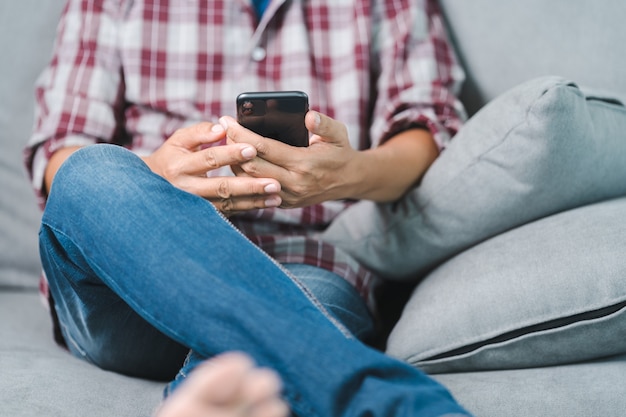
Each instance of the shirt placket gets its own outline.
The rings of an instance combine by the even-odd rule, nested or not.
[[[250,74],[256,74],[256,67],[262,63],[267,58],[267,39],[266,32],[272,20],[279,9],[285,4],[286,0],[272,0],[255,29],[246,49],[246,55],[247,59],[243,60],[238,69],[238,79],[243,80],[254,80],[255,86],[250,86],[247,90],[254,90],[259,88],[258,84],[263,83],[259,78],[255,76],[251,77]],[[250,1],[246,1],[247,6],[251,8]]]

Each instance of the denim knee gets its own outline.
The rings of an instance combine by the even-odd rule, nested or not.
[[[131,193],[128,197],[135,195],[132,187],[124,187],[123,184],[135,184],[139,177],[138,172],[152,173],[139,157],[121,146],[106,144],[98,144],[82,148],[72,154],[61,166],[55,176],[49,194],[46,211],[52,211],[49,206],[61,205],[64,213],[86,214],[85,210],[88,206],[104,199],[110,201],[113,194],[117,195],[119,201],[126,200],[125,196],[119,194],[126,192]]]
[[[124,178],[129,178],[128,174],[138,167],[147,167],[136,155],[120,146],[105,144],[98,144],[82,148],[73,153],[62,165],[56,175],[53,184],[57,183],[86,191],[93,189],[97,190],[108,185],[113,185],[118,181]]]

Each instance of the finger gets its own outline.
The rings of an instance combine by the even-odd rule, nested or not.
[[[295,158],[293,158],[287,161],[281,161],[275,157],[273,161],[262,158],[256,158],[252,160],[241,164],[238,167],[243,171],[244,175],[238,175],[240,176],[244,176],[259,178],[273,178],[282,183],[286,179],[290,176],[290,170],[300,166]]]
[[[347,137],[347,129],[344,124],[316,111],[309,111],[305,117],[305,124],[307,128],[312,134],[311,143],[319,142],[321,140],[327,142],[340,142],[341,138]]]
[[[213,205],[223,214],[228,217],[237,213],[253,210],[281,207],[282,199],[279,195],[271,195],[273,196],[261,197],[235,198],[217,200],[219,201],[210,200]]]
[[[242,177],[248,177],[251,175],[249,175],[244,171],[240,165],[231,165],[231,170],[235,176]]]
[[[177,130],[170,139],[173,143],[189,150],[194,150],[203,145],[219,142],[225,138],[225,132],[221,125],[208,122],[203,122]]]
[[[220,119],[222,126],[226,128],[228,143],[248,144],[253,146],[256,150],[258,158],[252,159],[248,162],[240,164],[242,169],[250,176],[261,178],[263,177],[280,179],[285,177],[291,169],[296,169],[301,166],[301,162],[307,160],[306,156],[308,152],[307,147],[294,147],[273,139],[263,137],[245,128],[236,122],[233,118],[225,116]]]
[[[281,189],[280,183],[273,179],[267,178],[235,177],[227,176],[222,177],[189,177],[185,189],[190,192],[210,200],[214,200],[240,198],[260,197],[279,193]]]
[[[267,178],[261,179],[246,177],[209,177],[211,178],[189,177],[182,188],[192,193],[203,197],[214,204],[216,208],[225,214],[229,215],[235,212],[256,209],[275,207],[281,206],[282,200],[278,194],[281,189],[280,183],[276,180]]]
[[[234,144],[230,145],[213,146],[191,154],[186,159],[184,168],[187,173],[200,174],[208,172],[226,166],[234,165],[243,163],[252,159],[257,155],[256,149],[252,146],[245,144]]]
[[[280,142],[266,138],[242,126],[234,119],[228,116],[224,116],[219,119],[220,124],[226,132],[226,137],[229,143],[246,143],[255,147],[259,155],[269,154],[272,150],[272,141],[281,144]]]
[[[233,143],[248,144],[253,146],[256,150],[258,155],[264,159],[273,161],[276,159],[284,159],[289,155],[302,149],[293,147],[274,139],[264,137],[242,126],[229,116],[220,117],[220,123],[226,131],[227,139]]]

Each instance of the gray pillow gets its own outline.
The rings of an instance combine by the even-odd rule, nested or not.
[[[626,194],[626,108],[614,100],[585,95],[575,84],[558,77],[543,77],[523,84],[498,97],[473,116],[425,175],[420,186],[396,204],[357,203],[347,210],[322,234],[322,238],[340,247],[378,274],[391,279],[415,279],[456,254],[482,241],[510,229],[551,214]]]
[[[417,286],[389,339],[388,353],[432,373],[519,368],[569,363],[626,352],[626,221],[626,197],[576,209],[548,217],[500,235],[466,251],[439,267]]]

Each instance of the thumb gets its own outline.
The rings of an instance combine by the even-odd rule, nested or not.
[[[307,128],[312,134],[310,141],[310,143],[320,142],[333,143],[342,143],[348,140],[347,129],[344,124],[316,111],[309,111],[305,118],[305,124]]]

